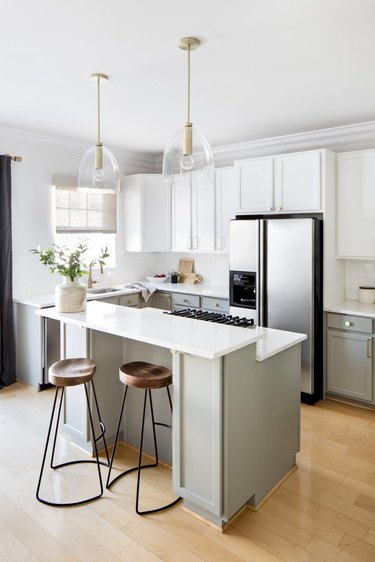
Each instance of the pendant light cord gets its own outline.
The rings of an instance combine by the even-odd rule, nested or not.
[[[97,143],[99,146],[100,142],[100,78],[98,75],[97,82]]]
[[[190,123],[190,49],[191,51],[189,43],[187,50],[188,59],[187,70],[187,88],[188,92],[187,99],[187,123]]]

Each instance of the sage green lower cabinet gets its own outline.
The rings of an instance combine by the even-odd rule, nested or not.
[[[343,396],[369,402],[373,402],[373,359],[372,354],[373,342],[371,334],[367,334],[352,332],[339,331],[329,329],[327,333],[327,391]]]

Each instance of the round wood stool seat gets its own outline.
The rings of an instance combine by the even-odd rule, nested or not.
[[[156,389],[169,386],[172,382],[172,374],[171,370],[165,367],[145,362],[138,361],[127,363],[121,366],[119,370],[119,377],[121,382],[126,385],[144,389]]]
[[[96,364],[93,360],[85,358],[74,358],[59,361],[55,363],[49,368],[48,377],[51,384],[61,387],[74,386],[86,383],[93,379],[96,369]]]

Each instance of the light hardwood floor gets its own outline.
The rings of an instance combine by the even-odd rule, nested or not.
[[[329,401],[313,406],[302,405],[302,445],[298,460],[298,468],[271,497],[257,513],[246,510],[223,535],[183,512],[179,506],[166,512],[144,517],[137,516],[134,511],[134,477],[129,476],[119,482],[98,501],[77,508],[53,508],[41,504],[35,500],[35,491],[53,395],[51,391],[38,393],[25,385],[18,383],[0,391],[0,562],[37,561],[53,562],[64,561],[102,562],[121,561],[250,561],[353,561],[360,560],[375,562],[375,412]],[[47,479],[43,492],[65,499],[76,494],[91,493],[96,474],[91,465],[82,465],[54,475],[53,480]],[[150,470],[141,489],[151,504],[165,501],[169,486],[169,469]],[[77,449],[64,442],[58,454],[83,454]],[[130,450],[123,451],[127,455],[117,465],[133,461],[136,455]]]

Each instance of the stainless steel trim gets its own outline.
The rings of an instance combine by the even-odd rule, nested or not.
[[[264,238],[265,220],[259,220],[259,226],[258,263],[258,269],[256,279],[256,293],[257,325],[264,326],[265,318],[264,319],[263,298],[263,294],[265,290],[264,265]]]

